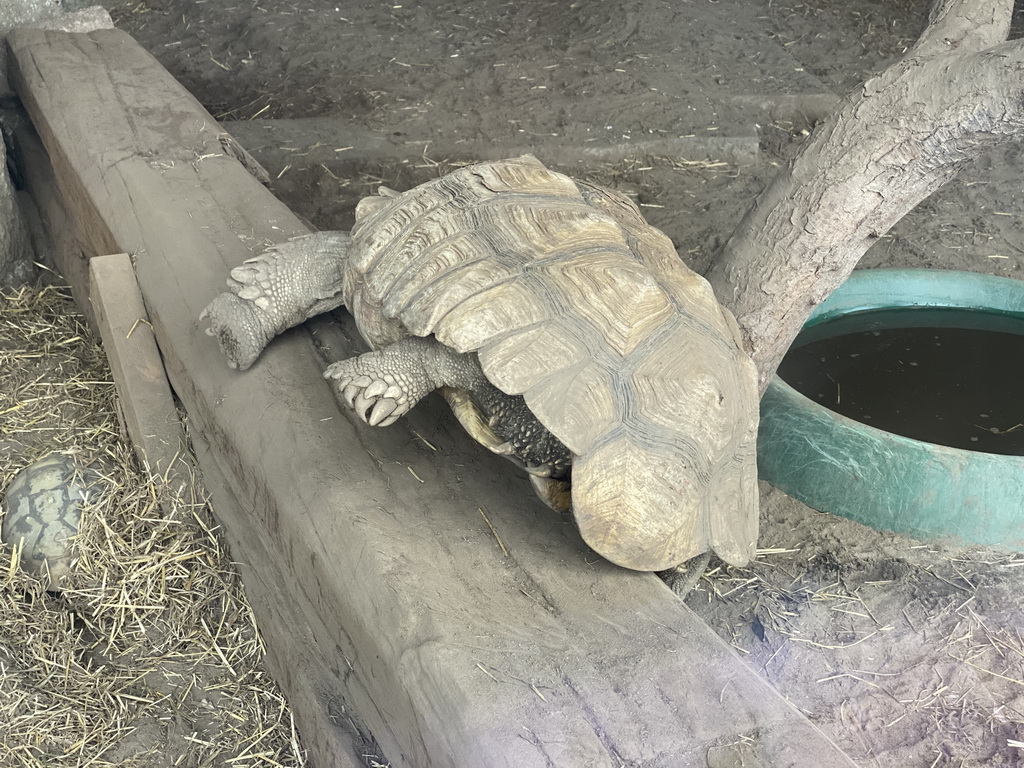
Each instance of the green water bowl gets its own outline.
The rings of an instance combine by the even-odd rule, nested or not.
[[[762,399],[758,451],[759,477],[814,509],[846,517],[869,526],[926,539],[950,536],[965,542],[1002,546],[1024,551],[1024,457],[971,451],[907,438],[855,421],[816,403],[775,376]],[[1024,317],[1024,282],[964,272],[923,270],[858,270],[809,317],[804,329],[856,312],[913,307],[964,309]]]

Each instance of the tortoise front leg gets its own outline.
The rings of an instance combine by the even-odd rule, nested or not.
[[[285,330],[342,304],[342,282],[350,239],[348,233],[327,231],[314,233],[276,245],[232,270],[228,282],[229,291],[218,295],[202,312],[199,320],[210,319],[207,334],[217,337],[230,366],[242,370],[249,368],[270,341]]]
[[[324,376],[331,380],[338,396],[354,410],[361,419],[372,426],[388,426],[410,410],[425,396],[436,389],[447,387],[463,390],[475,390],[489,386],[474,356],[460,354],[432,338],[408,337],[380,349],[334,363],[325,370]]]

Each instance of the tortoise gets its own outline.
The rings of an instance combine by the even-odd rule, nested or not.
[[[647,224],[636,205],[620,194],[552,171],[530,156],[467,166],[400,194],[386,188],[358,203],[352,233],[321,231],[283,242],[231,271],[228,287],[202,313],[231,366],[245,371],[277,334],[317,314],[345,305],[373,351],[331,364],[325,372],[339,395],[368,425],[390,425],[430,392],[439,388],[468,432],[486,447],[524,466],[541,498],[557,509],[571,509],[584,540],[603,557],[628,569],[661,571],[712,550],[728,563],[742,565],[753,555],[757,534],[756,440],[758,397],[755,368],[743,350],[738,326],[704,279],[683,264],[667,236]]]
[[[21,548],[20,565],[29,573],[43,575],[47,580],[46,590],[60,592],[72,570],[73,560],[71,541],[79,532],[82,509],[94,484],[98,482],[100,476],[95,468],[81,464],[69,455],[53,453],[25,467],[17,473],[0,499],[0,510],[3,514],[0,524],[0,542]]]

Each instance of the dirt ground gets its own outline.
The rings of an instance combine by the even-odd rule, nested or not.
[[[570,2],[485,0],[358,3],[348,0],[133,0],[108,6],[117,25],[137,37],[269,169],[275,193],[318,228],[349,228],[357,200],[380,182],[401,190],[463,162],[529,150],[552,167],[621,190],[638,200],[649,220],[669,234],[683,258],[700,272],[706,268],[768,177],[794,150],[830,102],[901,55],[925,24],[927,4],[919,0],[640,0]],[[1010,552],[910,540],[811,510],[763,485],[761,552],[750,568],[715,567],[686,601],[772,683],[864,766],[1024,766],[1024,557]],[[1021,277],[1022,154],[1015,148],[986,158],[908,216],[870,251],[861,267],[932,267]]]

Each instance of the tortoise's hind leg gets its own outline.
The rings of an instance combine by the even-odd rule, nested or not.
[[[571,484],[568,480],[546,477],[530,473],[530,481],[539,498],[550,508],[561,513],[570,513],[572,508],[571,499]]]
[[[342,304],[342,282],[350,239],[348,233],[327,231],[314,233],[276,245],[232,270],[228,282],[229,291],[216,296],[199,317],[210,320],[207,334],[218,337],[221,349],[231,367],[244,370],[252,365],[269,341],[285,330]]]
[[[694,557],[669,570],[659,572],[658,575],[675,594],[682,599],[686,597],[695,587],[707,569],[712,552],[708,551]]]

